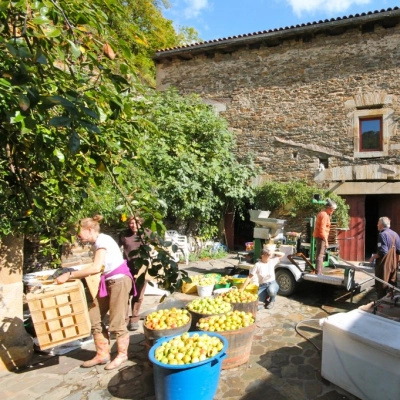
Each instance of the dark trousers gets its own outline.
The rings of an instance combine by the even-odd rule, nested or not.
[[[323,262],[325,255],[325,253],[327,248],[326,244],[324,240],[319,238],[315,238],[316,244],[315,265],[316,263],[316,274],[322,274],[323,266]]]
[[[141,285],[136,284],[136,288],[137,294],[136,296],[132,296],[130,300],[131,304],[130,310],[129,321],[134,323],[139,321],[140,319],[140,309],[144,299],[144,295],[147,283],[145,280],[144,283]]]

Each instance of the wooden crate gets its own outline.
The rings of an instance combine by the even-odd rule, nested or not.
[[[26,296],[37,338],[41,350],[47,349],[79,339],[87,337],[91,334],[90,330],[91,326],[89,316],[86,298],[83,285],[79,279],[73,281],[69,281],[61,285],[53,284],[43,286],[40,293],[31,293]]]

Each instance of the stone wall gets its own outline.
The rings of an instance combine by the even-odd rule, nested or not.
[[[182,93],[197,93],[207,102],[215,105],[237,136],[239,154],[250,152],[255,154],[257,164],[262,167],[264,174],[260,179],[272,179],[283,181],[301,178],[313,183],[321,160],[326,168],[345,167],[350,165],[397,164],[400,148],[400,137],[397,133],[397,123],[400,113],[397,95],[400,91],[400,25],[387,28],[377,23],[364,30],[355,24],[337,35],[314,31],[312,35],[305,35],[278,41],[276,46],[261,42],[257,45],[232,47],[221,50],[198,52],[186,57],[176,55],[157,57],[157,89],[162,90],[174,85]],[[359,97],[365,100],[374,97],[385,99],[383,104],[375,100],[365,105],[373,110],[381,108],[389,109],[391,130],[386,157],[375,158],[354,158],[354,112],[361,109]],[[327,180],[319,180],[320,185],[329,185]]]

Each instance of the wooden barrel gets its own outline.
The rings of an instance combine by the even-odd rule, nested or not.
[[[251,325],[237,330],[223,331],[218,331],[217,333],[226,338],[228,342],[227,357],[223,360],[222,365],[222,369],[229,369],[234,368],[248,362],[250,356],[254,332],[256,327],[255,322]]]
[[[232,306],[234,311],[238,310],[239,311],[249,312],[252,313],[254,318],[256,318],[258,306],[258,299],[254,301],[247,303],[231,303]]]
[[[166,329],[154,330],[156,329],[150,329],[143,325],[143,329],[145,338],[145,346],[147,354],[150,349],[156,341],[162,338],[167,337],[178,335],[188,332],[191,326],[192,317],[189,312],[190,320],[184,325],[176,328]]]
[[[198,330],[197,325],[197,324],[201,318],[205,318],[210,317],[214,315],[222,315],[229,311],[233,310],[232,305],[231,306],[231,310],[226,311],[226,312],[214,314],[204,314],[198,313],[194,311],[189,310],[189,312],[191,315],[191,322],[190,331],[194,331]]]

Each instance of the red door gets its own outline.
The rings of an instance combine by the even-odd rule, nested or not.
[[[348,261],[364,261],[365,257],[365,195],[354,195],[350,196],[342,196],[346,201],[350,208],[349,211],[350,218],[349,229],[345,231],[339,231],[338,233],[339,253],[341,258]]]
[[[400,195],[379,195],[379,217],[387,216],[391,221],[391,229],[400,234],[400,209],[399,211],[400,203]]]

